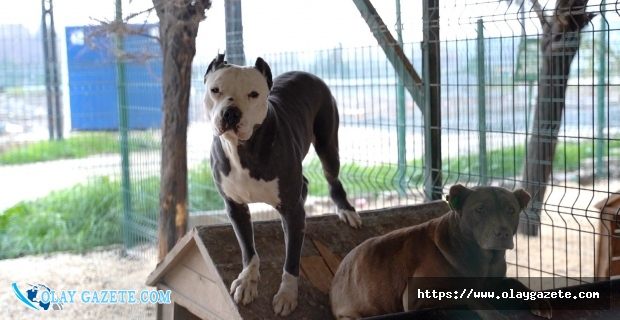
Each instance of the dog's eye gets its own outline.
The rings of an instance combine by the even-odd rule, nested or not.
[[[212,87],[210,91],[215,94],[219,93],[220,91],[218,87]]]
[[[255,91],[253,91],[249,93],[248,96],[250,98],[257,98],[259,95],[259,93]]]

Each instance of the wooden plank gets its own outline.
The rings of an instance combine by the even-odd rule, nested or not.
[[[614,257],[620,257],[620,239],[619,237],[614,235],[615,236],[611,236],[611,256]]]
[[[620,275],[620,260],[612,260],[610,264],[610,276],[616,276]]]
[[[155,286],[161,277],[179,262],[181,257],[194,247],[194,244],[190,244],[194,238],[195,230],[192,230],[179,240],[176,244],[168,253],[161,262],[159,262],[155,270],[151,272],[147,278],[146,285],[151,286]]]
[[[229,219],[227,215],[221,212],[221,210],[211,211],[195,214],[197,213],[193,213],[189,218],[188,223],[188,228],[191,229],[201,225],[211,225],[218,224],[229,223]]]
[[[181,305],[177,303],[173,303],[173,310],[174,320],[200,320],[202,319],[198,317],[186,308]]]
[[[209,269],[208,263],[196,247],[195,253],[187,254],[182,260],[181,264],[191,270],[199,274],[203,277],[213,282],[220,281],[220,277],[214,267]]]
[[[171,304],[159,304],[158,307],[157,316],[157,320],[173,320],[174,318],[174,301],[171,301]],[[159,290],[169,290],[171,289],[164,285],[158,285],[157,288]],[[173,299],[172,296],[171,294],[171,299]]]
[[[312,238],[312,241],[322,257],[329,268],[333,276],[335,274],[342,259],[336,255],[331,251],[330,251],[328,247],[320,241]]]
[[[174,300],[178,302],[193,313],[203,318],[227,319],[231,319],[232,313],[225,301],[227,297],[223,297],[220,290],[216,284],[192,270],[181,264],[180,263],[177,267],[168,272],[164,278],[163,282],[173,290]],[[198,254],[197,250],[194,254]]]
[[[401,46],[392,35],[389,30],[372,4],[370,0],[352,0],[369,27],[371,32],[385,53],[387,58],[393,66],[396,72],[407,90],[412,96],[423,116],[425,114],[422,84],[422,80],[405,54]]]
[[[261,259],[260,278],[257,298],[252,303],[245,305],[235,305],[229,294],[227,300],[234,306],[242,318],[247,320],[262,319],[296,320],[301,319],[332,319],[329,302],[328,289],[328,278],[320,290],[312,281],[305,264],[300,268],[302,277],[299,282],[299,292],[298,307],[291,315],[284,317],[274,317],[272,302],[280,284],[285,252],[284,247],[284,239],[280,220],[253,222],[256,249]],[[312,240],[319,241],[337,257],[343,257],[354,247],[370,237],[381,235],[396,229],[419,224],[448,212],[449,208],[445,201],[435,201],[416,205],[393,207],[377,210],[359,211],[365,225],[359,229],[354,229],[339,221],[338,216],[334,214],[306,217],[306,237],[301,257],[316,256],[323,260],[325,273],[331,275],[331,270]],[[221,278],[222,288],[229,286],[242,270],[241,255],[235,234],[230,225],[197,226],[198,246],[205,257],[209,257]],[[316,268],[310,268],[313,272]]]
[[[196,245],[204,260],[207,269],[210,274],[214,274],[218,277],[218,281],[215,282],[221,296],[224,297],[223,305],[227,306],[227,309],[230,310],[230,319],[242,319],[240,314],[235,303],[231,297],[228,289],[223,281],[223,278],[218,270],[215,265],[202,239],[199,235],[199,231],[196,229],[194,229],[195,233]],[[232,228],[231,226],[228,227]]]
[[[301,257],[301,267],[311,284],[322,292],[328,294],[330,288],[333,275],[330,270],[321,256],[311,256],[307,257]]]

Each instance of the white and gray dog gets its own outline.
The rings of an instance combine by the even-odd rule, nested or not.
[[[326,84],[316,76],[305,72],[287,72],[272,80],[270,67],[262,58],[258,58],[254,66],[243,67],[226,63],[223,54],[219,54],[208,66],[204,80],[206,87],[204,103],[214,131],[214,138],[211,151],[211,164],[216,185],[223,199],[242,252],[243,270],[231,285],[230,291],[237,303],[247,304],[257,296],[257,286],[259,278],[259,258],[254,246],[252,223],[248,207],[249,203],[262,202],[271,205],[280,213],[285,236],[286,255],[280,287],[273,299],[274,313],[284,316],[289,314],[297,307],[299,266],[305,227],[305,215],[304,204],[308,190],[308,180],[302,175],[302,162],[312,143],[321,161],[325,177],[329,185],[330,196],[337,206],[339,218],[353,227],[361,227],[361,219],[347,199],[346,193],[338,177],[340,166],[338,147],[338,113],[335,100]]]

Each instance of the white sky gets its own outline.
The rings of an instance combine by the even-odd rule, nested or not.
[[[376,41],[351,0],[242,0],[245,55],[250,62],[258,54],[273,52],[311,50],[332,48],[340,44],[344,47],[376,45]],[[519,34],[521,30],[516,21],[516,5],[507,11],[505,2],[501,3],[485,0],[441,0],[441,37],[447,39],[475,37],[475,24],[476,16],[506,13],[512,23],[485,24],[485,36]],[[64,26],[90,25],[98,23],[93,19],[106,20],[113,20],[115,10],[115,0],[54,0],[55,8],[56,30],[61,41],[64,41]],[[213,0],[213,6],[207,13],[207,19],[201,23],[197,42],[198,50],[196,59],[201,60],[210,60],[217,52],[225,50],[224,0]],[[0,24],[23,24],[34,33],[40,28],[41,0],[23,0],[15,1],[1,0],[0,5]],[[421,40],[422,22],[422,0],[401,0],[401,7],[405,42]],[[395,0],[372,0],[373,4],[394,36],[395,16]],[[123,0],[124,15],[152,6],[152,0]],[[532,23],[528,28],[528,32],[536,32],[537,26]],[[541,2],[553,8],[553,0]],[[591,0],[590,5],[595,6],[601,0]],[[154,12],[150,22],[158,21]],[[486,19],[502,19],[502,16],[493,16]]]
[[[258,53],[331,48],[341,43],[345,47],[377,44],[367,26],[351,0],[242,0],[245,54],[249,59]],[[64,26],[88,25],[98,23],[92,19],[109,20],[114,18],[114,0],[54,0],[56,30],[60,37],[64,35]],[[224,0],[214,0],[212,8],[207,11],[207,19],[199,26],[198,55],[204,54],[212,57],[218,50],[223,51],[225,47]],[[0,1],[0,24],[22,24],[34,33],[40,29],[41,0],[22,0],[20,1]],[[393,29],[395,22],[395,0],[374,0],[374,4],[388,26]],[[420,0],[402,0],[402,10],[408,21],[421,20]],[[151,0],[123,0],[124,15],[135,12],[152,4]],[[158,21],[153,13],[152,22]]]

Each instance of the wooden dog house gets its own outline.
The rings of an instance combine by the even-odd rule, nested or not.
[[[229,293],[229,286],[242,269],[241,256],[235,234],[230,225],[197,226],[182,238],[148,277],[146,285],[155,286],[159,289],[172,291],[170,305],[159,305],[157,319],[266,319],[275,318],[272,308],[272,298],[279,286],[284,259],[284,241],[280,220],[254,222],[255,244],[261,260],[260,279],[257,299],[245,306],[236,304]],[[449,209],[445,201],[435,201],[425,204],[361,212],[364,226],[357,230],[344,225],[335,215],[309,217],[306,221],[306,236],[302,252],[298,308],[290,315],[279,319],[332,319],[328,295],[332,278],[342,257],[365,239],[400,228],[421,223],[446,213]]]
[[[614,278],[620,276],[620,193],[617,193],[595,204],[594,207],[601,211],[599,244],[597,258],[598,261],[596,273],[596,277],[610,277]]]

